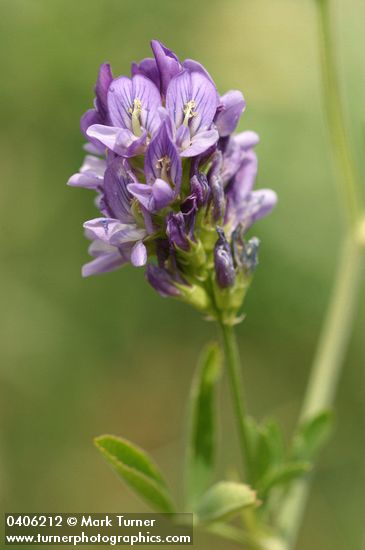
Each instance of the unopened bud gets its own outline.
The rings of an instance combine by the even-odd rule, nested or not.
[[[180,248],[185,251],[189,249],[189,242],[187,234],[184,216],[181,212],[176,213],[171,213],[168,217],[167,223],[166,230],[167,235],[171,244]]]
[[[161,296],[166,297],[170,296],[173,297],[177,297],[181,295],[181,293],[177,287],[172,277],[168,271],[153,264],[148,264],[146,272],[146,277],[148,281],[151,285]]]
[[[230,246],[224,234],[224,232],[221,228],[217,228],[217,230],[219,237],[216,243],[214,251],[214,259],[216,278],[220,288],[227,288],[233,286],[235,281],[235,270]]]

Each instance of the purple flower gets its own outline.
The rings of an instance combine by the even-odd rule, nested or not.
[[[67,183],[69,186],[78,187],[84,187],[84,188],[97,190],[103,187],[104,175],[106,168],[106,163],[104,160],[92,155],[87,155],[84,160],[83,164],[79,172],[70,177]]]
[[[146,153],[144,170],[147,183],[151,184],[155,179],[160,178],[170,182],[174,187],[176,196],[179,193],[182,176],[182,164],[176,147],[170,135],[168,124],[165,120],[161,125],[158,131],[148,147]]]
[[[135,223],[135,218],[131,211],[131,207],[132,197],[128,190],[128,186],[131,180],[131,178],[128,172],[128,164],[124,159],[116,157],[110,164],[105,173],[103,189],[103,198],[105,207],[109,215],[124,223],[129,224]]]
[[[138,226],[132,211],[132,197],[127,189],[130,179],[125,160],[121,158],[115,158],[110,164],[105,172],[102,190],[102,200],[105,211],[109,217],[101,217],[85,222],[84,227],[86,231],[86,236],[94,242],[88,251],[93,255],[95,249],[98,253],[96,260],[87,265],[85,273],[89,273],[91,268],[94,274],[100,265],[101,271],[108,271],[109,264],[113,270],[115,265],[122,265],[128,261],[137,266],[145,265],[147,259],[147,252],[143,240],[147,235],[146,228]]]
[[[241,92],[235,90],[228,92],[220,98],[220,103],[214,120],[220,136],[224,137],[230,135],[236,128],[240,117],[246,105],[246,103]]]
[[[84,276],[112,270],[129,262],[133,265],[137,267],[145,265],[147,261],[147,252],[142,240],[146,235],[146,231],[132,224],[124,224],[113,218],[97,218],[84,223],[85,233],[86,237],[93,241],[89,248],[89,254],[95,256],[95,260],[85,265],[82,272]]]
[[[222,181],[219,176],[213,175],[210,179],[211,200],[212,208],[212,218],[214,222],[221,221],[224,215],[225,211],[226,201]]]
[[[139,64],[135,63],[132,63],[131,68],[131,73],[132,77],[136,75],[141,75],[145,76],[151,80],[155,84],[158,89],[160,89],[160,74],[156,62],[155,58],[144,58]]]
[[[212,158],[212,163],[211,168],[208,174],[208,178],[210,189],[210,196],[212,208],[212,218],[215,223],[221,221],[225,213],[226,200],[224,191],[223,182],[221,175],[223,159],[221,151],[216,151]]]
[[[179,73],[183,69],[177,55],[157,40],[151,40],[151,47],[154,55],[154,59],[150,58],[143,59],[139,64],[133,63],[131,71],[133,76],[139,74],[146,76],[152,80],[159,89],[163,98],[165,98],[168,85],[172,77]]]
[[[245,158],[248,153],[259,143],[259,136],[254,132],[250,131],[246,131],[229,138],[224,148],[222,160],[221,176],[224,181],[229,181],[236,174]]]
[[[90,141],[90,145],[88,146],[89,152],[96,153],[103,153],[104,147],[102,143],[96,139],[90,138],[87,134],[87,129],[94,124],[108,124],[108,118],[107,95],[108,90],[113,77],[109,63],[103,63],[99,69],[98,77],[95,88],[96,97],[94,103],[94,108],[87,111],[82,117],[80,123],[81,130],[85,136]]]
[[[141,74],[146,76],[152,80],[160,90],[162,97],[165,98],[168,86],[172,78],[184,69],[191,71],[200,72],[213,82],[207,70],[201,64],[194,60],[188,59],[181,63],[177,55],[158,40],[151,40],[151,47],[154,55],[154,59],[150,58],[143,59],[139,64],[133,63],[131,71],[133,76],[136,74]]]
[[[231,232],[240,224],[247,231],[254,222],[262,218],[271,212],[277,202],[277,196],[275,192],[269,189],[261,189],[253,192],[253,188],[257,173],[257,157],[253,151],[248,151],[238,170],[227,189],[227,200],[226,221],[230,226]]]
[[[177,297],[181,294],[178,288],[174,285],[174,280],[171,275],[167,270],[157,266],[153,264],[148,264],[146,272],[146,277],[148,281],[151,285],[161,296],[166,297],[170,296]]]
[[[152,136],[157,130],[160,124],[160,117],[158,109],[161,105],[161,98],[158,90],[154,83],[144,76],[138,74],[131,79],[122,76],[112,81],[107,96],[107,104],[111,126],[94,124],[87,129],[87,136],[96,139],[109,149],[124,157],[131,157],[144,152],[147,142],[147,138]]]
[[[166,229],[166,233],[168,237],[170,244],[183,250],[188,250],[190,246],[187,230],[183,213],[181,212],[174,214],[170,213],[167,219]]]
[[[84,227],[87,231],[87,236],[95,240],[99,240],[113,246],[122,246],[125,244],[132,244],[140,240],[147,235],[144,228],[138,228],[136,224],[129,224],[120,222],[118,219],[101,217],[84,222]]]
[[[89,254],[95,259],[85,264],[82,268],[82,276],[85,277],[104,273],[112,271],[120,267],[129,262],[130,255],[122,250],[107,244],[105,242],[98,240],[93,240],[88,250]]]
[[[253,148],[260,142],[257,134],[249,130],[233,136],[246,102],[241,92],[233,90],[219,96],[212,78],[203,66],[191,59],[181,62],[176,54],[156,39],[150,43],[154,56],[132,64],[131,77],[123,76],[113,79],[110,66],[104,63],[100,68],[95,90],[94,108],[85,113],[81,121],[82,131],[89,138],[88,151],[105,157],[87,155],[80,171],[69,178],[68,185],[93,189],[97,195],[95,203],[99,210],[98,216],[84,223],[85,235],[91,242],[88,250],[93,259],[82,268],[84,276],[110,271],[127,263],[137,266],[147,265],[146,276],[151,285],[163,296],[174,296],[189,303],[209,316],[231,324],[237,320],[237,313],[258,260],[258,238],[245,241],[245,235],[254,222],[269,213],[277,202],[276,194],[268,189],[254,190],[257,171],[257,158]]]
[[[160,90],[163,97],[165,97],[168,86],[172,78],[182,70],[181,64],[176,54],[166,47],[160,42],[157,40],[151,40],[151,47],[156,61],[156,65],[159,73],[160,86]]]
[[[236,278],[234,264],[230,246],[225,236],[224,232],[221,228],[217,227],[217,232],[219,237],[214,248],[214,262],[216,279],[220,288],[224,289],[233,286]]]
[[[135,183],[128,186],[130,193],[137,198],[142,205],[150,212],[154,213],[166,207],[174,201],[179,194],[182,175],[182,169],[181,160],[177,151],[176,147],[171,138],[166,121],[164,121],[149,145],[146,153],[144,170],[147,184]]]
[[[190,181],[191,196],[195,197],[196,206],[199,208],[206,204],[209,198],[210,194],[210,190],[208,182],[207,177],[204,173],[198,172],[198,174],[193,175]]]
[[[175,194],[173,190],[165,180],[157,178],[152,185],[138,183],[128,184],[128,190],[140,203],[148,212],[155,213],[169,205],[174,199]]]
[[[204,153],[206,150],[217,142],[219,136],[217,130],[212,127],[214,118],[218,105],[218,97],[216,89],[213,83],[203,74],[199,72],[191,72],[186,70],[174,77],[171,81],[167,90],[166,101],[166,105],[167,111],[176,129],[176,142],[181,151],[181,157],[192,157]]]

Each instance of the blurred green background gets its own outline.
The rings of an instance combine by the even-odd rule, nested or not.
[[[87,259],[87,244],[80,224],[96,214],[90,191],[66,188],[65,182],[80,166],[83,156],[79,117],[91,105],[98,64],[110,60],[115,74],[129,72],[130,62],[149,55],[149,39],[159,38],[182,57],[196,58],[210,70],[221,93],[231,88],[242,89],[249,104],[239,129],[253,129],[260,133],[258,186],[273,187],[281,198],[274,215],[257,225],[256,233],[262,241],[261,264],[245,305],[246,321],[238,328],[250,411],[260,418],[277,414],[288,436],[296,420],[330,289],[341,231],[341,217],[333,180],[334,176],[322,112],[314,0],[0,0],[0,50],[1,54],[0,125],[1,184],[0,191],[1,256],[1,441],[0,467],[1,505],[5,511],[140,511],[146,508],[115,478],[92,445],[92,436],[107,432],[123,435],[147,449],[164,469],[175,492],[180,495],[185,403],[198,352],[207,339],[214,337],[214,326],[201,320],[198,314],[184,305],[160,298],[144,281],[143,272],[129,267],[109,275],[81,280],[80,267]],[[337,425],[335,436],[322,455],[299,544],[299,550],[358,550],[364,543],[365,432],[364,411],[365,302],[363,294],[336,406]],[[344,96],[356,158],[365,176],[363,130],[365,116],[364,5],[363,0],[337,0],[336,13],[339,24],[337,39]],[[219,457],[220,474],[229,473],[237,447],[225,385],[221,393],[222,446]],[[228,543],[200,536],[196,548],[233,548]]]

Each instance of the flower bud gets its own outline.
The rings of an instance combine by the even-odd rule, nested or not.
[[[242,254],[242,264],[246,271],[250,274],[255,270],[258,264],[259,259],[258,258],[258,251],[260,244],[260,240],[256,237],[252,237],[249,241],[244,243],[244,246]]]
[[[220,177],[216,176],[213,176],[210,181],[210,185],[212,201],[212,213],[213,221],[217,222],[223,219],[225,211],[225,204],[226,204],[223,186]]]
[[[258,250],[260,245],[260,241],[257,237],[253,237],[247,241],[244,240],[242,227],[241,229],[240,225],[232,234],[232,242],[233,246],[234,260],[237,266],[241,268],[245,271],[247,275],[251,275],[256,268],[258,264]]]
[[[214,260],[216,277],[219,287],[223,289],[233,286],[235,281],[235,270],[232,256],[230,246],[224,234],[224,232],[221,228],[217,228],[217,232],[219,236],[214,249]]]
[[[186,251],[189,249],[189,242],[187,234],[184,215],[180,212],[174,214],[170,213],[167,220],[166,232],[169,239],[170,243]]]
[[[199,173],[193,176],[190,181],[190,186],[192,195],[194,195],[196,200],[197,207],[199,208],[204,205],[207,201],[209,197],[210,191],[207,178],[204,173]]]
[[[173,297],[177,297],[181,295],[180,291],[175,285],[174,281],[172,277],[168,271],[153,264],[148,264],[146,272],[146,277],[148,281],[151,285],[161,296],[166,297],[170,296]]]

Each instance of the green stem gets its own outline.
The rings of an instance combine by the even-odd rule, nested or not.
[[[236,338],[233,327],[221,323],[220,325],[222,336],[228,374],[232,397],[234,411],[237,427],[241,452],[246,474],[249,481],[251,478],[251,458],[249,438],[247,431],[246,418],[245,403],[243,395],[243,388],[239,354]]]
[[[345,354],[351,334],[352,327],[356,309],[356,303],[362,280],[361,276],[363,263],[361,246],[355,239],[350,236],[345,240],[338,266],[336,278],[327,314],[322,331],[300,417],[300,423],[332,405],[336,390]],[[279,526],[291,548],[295,543],[309,493],[311,478],[296,483],[284,503],[280,513]]]
[[[336,68],[336,55],[333,46],[334,41],[332,37],[332,22],[330,0],[315,0],[317,5],[319,46],[322,76],[323,96],[323,106],[325,111],[334,160],[337,165],[337,183],[339,192],[341,208],[345,216],[345,221],[350,228],[354,228],[361,214],[361,183],[355,165],[351,151],[344,116],[339,83]]]
[[[333,290],[314,361],[306,395],[302,409],[300,421],[307,420],[322,410],[328,408],[332,405],[338,384],[339,378],[352,330],[353,323],[356,311],[357,299],[361,285],[362,251],[361,246],[353,236],[349,235],[344,240],[338,266]]]
[[[337,164],[338,183],[341,194],[341,205],[346,216],[347,226],[338,265],[333,289],[312,369],[300,417],[299,423],[311,417],[320,411],[330,407],[333,403],[345,355],[351,335],[361,283],[361,275],[363,264],[364,239],[361,235],[364,217],[359,181],[348,142],[336,72],[336,60],[332,47],[330,9],[329,0],[316,0],[318,9],[319,31],[323,79],[324,103],[334,157]],[[295,484],[285,500],[281,509],[278,522],[279,527],[286,539],[289,549],[294,547],[310,490],[311,477]]]

